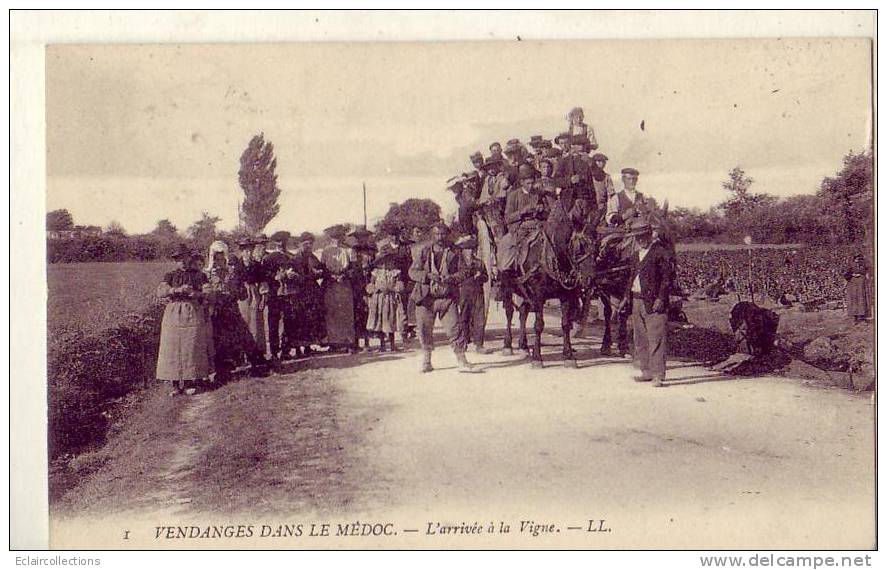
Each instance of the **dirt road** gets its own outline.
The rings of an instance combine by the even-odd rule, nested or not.
[[[578,342],[580,369],[565,369],[557,361],[559,338],[545,336],[550,365],[534,371],[518,356],[475,356],[477,374],[460,373],[448,348],[435,351],[435,373],[420,376],[418,352],[329,356],[295,364],[281,374],[261,379],[244,379],[192,398],[168,398],[159,389],[92,460],[102,465],[53,505],[51,531],[53,547],[87,546],[169,548],[402,548],[509,548],[868,548],[874,544],[874,409],[870,395],[814,388],[800,381],[772,378],[740,379],[717,375],[692,363],[669,361],[669,385],[660,389],[630,381],[634,371],[626,361],[596,357],[596,338]],[[175,538],[176,533],[214,532],[207,525],[250,527],[228,542],[207,538]],[[389,533],[381,536],[336,536],[342,525],[358,522],[348,533]],[[157,527],[201,527],[168,532]],[[320,536],[324,522],[331,536]]]

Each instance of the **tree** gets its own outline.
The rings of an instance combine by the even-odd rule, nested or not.
[[[202,250],[207,249],[211,243],[215,240],[216,232],[216,227],[221,218],[217,216],[213,216],[203,210],[201,219],[193,223],[188,230],[188,234],[195,243],[198,248]]]
[[[721,208],[728,217],[737,218],[741,216],[753,207],[755,203],[755,197],[749,191],[754,179],[745,175],[745,171],[737,166],[730,171],[728,180],[722,183],[722,188],[726,190],[730,193],[730,197],[721,204]]]
[[[239,183],[245,195],[240,211],[240,221],[250,233],[254,235],[262,231],[265,227],[279,212],[277,201],[281,191],[277,186],[276,163],[272,143],[264,141],[264,135],[260,134],[253,137],[240,158]]]
[[[384,217],[376,226],[376,231],[386,234],[399,234],[404,231],[417,227],[424,231],[441,220],[441,207],[432,200],[411,198],[400,204],[393,203]]]
[[[152,230],[151,234],[158,237],[167,238],[173,238],[178,237],[178,230],[175,225],[172,224],[169,219],[162,219],[157,222],[156,229]]]
[[[835,177],[826,177],[822,182],[820,188],[820,194],[829,197],[840,212],[844,228],[845,239],[849,242],[853,242],[863,237],[871,223],[871,202],[873,187],[873,164],[871,150],[857,154],[850,152],[844,157],[842,170],[837,173]]]
[[[73,229],[74,225],[73,219],[70,213],[65,209],[58,209],[47,213],[46,220],[46,229],[56,231]]]
[[[115,220],[110,222],[106,228],[105,233],[106,235],[114,237],[126,237],[127,233],[123,226],[117,221]]]

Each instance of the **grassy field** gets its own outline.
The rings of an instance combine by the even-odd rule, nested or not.
[[[175,267],[175,263],[163,262],[120,262],[107,263],[50,264],[47,268],[48,291],[47,324],[50,339],[72,334],[91,334],[111,326],[127,315],[144,309],[154,297],[156,288],[166,273]]]
[[[676,251],[713,251],[717,250],[732,251],[751,249],[773,249],[792,250],[804,248],[806,244],[752,244],[749,246],[742,244],[708,243],[680,243],[676,244]]]

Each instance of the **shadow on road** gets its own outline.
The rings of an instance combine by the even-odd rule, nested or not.
[[[710,374],[706,374],[676,378],[672,379],[667,378],[663,384],[663,386],[667,387],[698,384],[710,382],[720,382],[740,379],[744,378],[720,373],[712,373]]]

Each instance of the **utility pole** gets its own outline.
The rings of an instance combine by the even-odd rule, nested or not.
[[[365,229],[367,225],[367,202],[366,185],[363,181],[363,224]]]
[[[747,235],[743,240],[747,248],[748,258],[748,289],[750,294],[751,302],[754,303],[754,286],[752,282],[753,276],[752,241],[753,241],[751,236]]]

